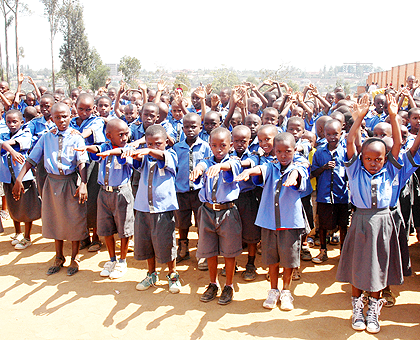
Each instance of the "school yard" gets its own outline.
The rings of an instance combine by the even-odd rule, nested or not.
[[[393,289],[398,294],[396,307],[383,308],[380,318],[381,332],[376,335],[353,331],[351,325],[350,285],[334,282],[339,256],[338,246],[329,246],[329,259],[325,264],[315,265],[311,262],[302,262],[302,279],[293,283],[295,310],[285,313],[278,308],[270,311],[261,307],[270,286],[265,275],[266,271],[260,268],[257,281],[245,283],[238,272],[235,276],[235,294],[233,303],[226,306],[219,306],[216,300],[206,304],[198,300],[208,281],[208,272],[197,271],[195,258],[182,262],[178,269],[183,280],[183,287],[180,294],[174,295],[168,292],[164,270],[161,274],[157,287],[141,292],[135,290],[136,283],[146,275],[146,263],[134,260],[131,252],[128,257],[129,272],[121,279],[112,281],[98,275],[108,258],[105,248],[97,254],[81,250],[81,271],[72,277],[67,277],[65,267],[58,273],[49,277],[45,274],[54,256],[54,242],[41,237],[40,221],[36,221],[33,231],[33,245],[23,251],[16,251],[10,244],[10,236],[14,231],[11,219],[4,223],[5,231],[0,237],[0,283],[1,339],[126,339],[304,339],[420,339],[420,246],[412,236],[410,250],[413,263],[413,276],[406,279],[404,285]],[[243,255],[237,259],[240,271],[244,270],[247,257]],[[70,262],[70,244],[66,244],[66,265]],[[195,254],[196,239],[191,241],[190,246]],[[314,257],[319,252],[314,247],[311,252]],[[257,266],[261,259],[258,255]]]

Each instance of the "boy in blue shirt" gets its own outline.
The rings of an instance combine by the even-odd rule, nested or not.
[[[304,219],[302,211],[302,204],[300,198],[300,193],[305,190],[308,175],[306,167],[298,163],[294,164],[293,159],[295,152],[295,141],[293,135],[289,133],[281,133],[274,138],[274,150],[277,160],[244,171],[234,180],[238,181],[247,180],[252,176],[259,176],[252,179],[256,185],[264,185],[263,192],[255,224],[261,227],[261,239],[263,260],[269,267],[269,271],[271,287],[267,298],[263,304],[263,308],[274,309],[280,298],[282,310],[293,310],[293,298],[290,291],[293,269],[300,266],[300,246],[301,236],[304,232]],[[278,284],[279,265],[283,267],[283,290],[279,293]]]
[[[311,260],[317,264],[324,262],[328,259],[327,252],[327,231],[335,229],[338,225],[340,232],[340,243],[343,244],[347,230],[350,212],[349,213],[348,180],[345,171],[345,164],[346,150],[340,142],[340,138],[342,133],[342,124],[338,120],[332,119],[325,123],[324,131],[327,144],[318,148],[314,155],[311,170],[311,176],[317,178],[317,208],[319,223],[320,253]]]
[[[127,271],[127,267],[126,256],[128,251],[129,239],[134,233],[134,209],[133,211],[134,199],[130,185],[130,179],[132,172],[132,158],[121,159],[121,155],[127,143],[129,135],[129,129],[126,123],[119,119],[114,119],[108,122],[106,129],[106,136],[110,141],[97,146],[93,145],[80,149],[76,149],[76,151],[88,151],[91,155],[91,159],[98,162],[100,167],[98,175],[98,183],[101,189],[97,198],[98,206],[98,236],[104,236],[108,252],[110,256],[110,261],[106,262],[100,276],[114,279],[122,277]],[[114,234],[118,234],[121,240],[121,254],[118,263],[116,256]]]
[[[239,174],[241,166],[239,160],[230,158],[229,151],[232,145],[230,131],[221,127],[212,131],[210,138],[210,146],[214,156],[200,162],[189,176],[191,181],[203,180],[203,186],[199,193],[199,199],[203,203],[198,212],[199,228],[200,236],[197,251],[197,257],[207,258],[210,279],[210,283],[200,299],[203,302],[209,302],[216,298],[219,288],[217,281],[218,254],[224,256],[226,268],[226,283],[218,302],[221,306],[228,304],[232,301],[233,293],[233,279],[235,268],[235,257],[242,253],[242,226],[238,210],[233,201],[237,199],[240,191],[239,184],[232,179]]]
[[[167,276],[170,293],[179,293],[181,286],[176,268],[176,255],[175,224],[174,211],[178,209],[178,205],[176,197],[175,181],[177,161],[177,157],[173,149],[165,150],[168,142],[166,131],[161,125],[152,125],[146,131],[145,136],[147,147],[134,151],[124,152],[123,157],[131,155],[134,160],[133,165],[140,173],[139,189],[135,198],[134,209],[136,210],[134,228],[135,248],[134,257],[138,260],[147,260],[148,270],[147,277],[137,284],[136,289],[141,291],[149,288],[157,282],[158,276],[156,269],[156,262],[167,264],[169,272]]]
[[[188,233],[191,222],[191,214],[194,212],[195,223],[198,224],[198,210],[201,204],[198,198],[198,193],[202,186],[202,183],[196,184],[189,180],[189,174],[201,160],[210,156],[211,152],[209,145],[199,137],[199,133],[202,129],[201,118],[198,114],[190,113],[183,117],[183,131],[186,137],[184,141],[175,144],[173,148],[178,158],[178,162],[175,186],[176,185],[177,198],[179,206],[179,210],[175,211],[175,218],[176,224],[179,234],[178,246],[177,263],[189,259],[188,238]],[[199,264],[198,269],[205,270],[207,266],[204,262],[199,260]]]

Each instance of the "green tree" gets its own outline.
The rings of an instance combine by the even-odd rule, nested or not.
[[[190,80],[187,75],[186,73],[178,73],[176,76],[176,77],[173,84],[173,89],[180,88],[185,92],[189,92],[191,88],[191,85]]]
[[[108,77],[110,73],[110,68],[104,65],[100,56],[96,49],[92,47],[91,54],[91,71],[88,75],[88,81],[91,89],[96,90],[105,85],[105,82]]]
[[[219,93],[221,89],[226,88],[226,87],[231,88],[236,85],[240,83],[237,73],[232,69],[225,68],[221,68],[213,71],[211,73],[213,77],[212,83],[212,87],[215,93]]]
[[[129,84],[133,87],[137,86],[135,85],[135,79],[139,77],[141,66],[140,60],[135,57],[125,56],[120,59],[119,67],[118,65],[118,71],[121,71],[124,77],[124,81]]]
[[[66,82],[70,90],[73,86],[79,86],[81,82],[81,76],[89,74],[91,63],[91,54],[89,49],[89,45],[85,30],[83,19],[83,7],[79,4],[78,0],[64,0],[63,9],[63,14],[60,21],[61,21],[60,30],[63,34],[64,42],[60,49],[61,70],[59,74]]]

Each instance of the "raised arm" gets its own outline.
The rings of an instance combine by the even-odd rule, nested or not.
[[[231,118],[234,112],[238,102],[242,99],[245,94],[245,90],[244,89],[239,87],[240,88],[234,88],[231,93],[229,105],[229,110],[224,121],[224,125],[228,128],[229,127]]]
[[[256,94],[257,97],[261,100],[262,104],[262,109],[265,109],[267,107],[268,101],[258,89],[255,85],[256,84],[250,84],[252,92]]]
[[[157,91],[156,96],[154,100],[154,103],[159,103],[160,99],[161,96],[163,92],[166,87],[166,82],[163,80],[159,80],[159,82],[157,84]]]
[[[35,94],[37,98],[38,102],[39,101],[41,97],[41,93],[40,93],[39,89],[33,79],[29,76],[27,76],[28,82],[30,84],[34,87]]]
[[[120,99],[124,90],[125,83],[123,82],[121,82],[119,89],[116,96],[114,107],[114,111],[118,118],[120,118],[122,115],[122,113],[120,109]]]
[[[399,123],[396,117],[398,113],[398,106],[396,103],[395,99],[391,94],[387,94],[386,96],[388,105],[388,111],[390,119],[390,123],[392,127],[392,136],[394,143],[391,152],[395,159],[398,159],[399,154],[402,144],[402,139],[400,127]]]
[[[355,103],[353,106],[352,113],[354,122],[347,136],[347,154],[349,161],[356,153],[356,148],[355,141],[363,120],[369,109],[369,98],[366,93],[362,98],[360,104]]]
[[[200,99],[201,109],[201,115],[202,121],[204,120],[204,116],[206,113],[206,105],[205,101],[206,97],[206,93],[203,87],[199,86],[194,92]]]

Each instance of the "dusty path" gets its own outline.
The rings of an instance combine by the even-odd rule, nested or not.
[[[266,271],[260,267],[257,281],[245,283],[238,272],[235,276],[235,301],[227,306],[218,306],[216,300],[207,304],[199,302],[199,297],[208,281],[208,273],[197,271],[195,259],[189,260],[178,268],[184,283],[181,294],[173,295],[167,291],[166,271],[162,272],[158,286],[143,292],[135,291],[135,284],[146,275],[146,264],[133,259],[132,252],[128,258],[129,272],[121,279],[113,281],[99,277],[100,269],[108,259],[107,252],[92,253],[82,250],[81,271],[73,277],[67,277],[65,268],[49,278],[45,273],[54,256],[54,243],[41,237],[40,221],[34,226],[33,237],[34,245],[23,251],[16,251],[10,244],[10,235],[15,232],[10,219],[5,224],[5,231],[0,237],[0,283],[1,339],[170,339],[268,339],[273,338],[296,339],[420,339],[420,243],[412,244],[410,248],[414,275],[406,279],[405,285],[393,289],[398,295],[396,307],[381,310],[381,332],[375,336],[352,330],[350,324],[350,285],[334,282],[339,253],[336,246],[329,253],[330,259],[324,265],[315,265],[310,262],[302,262],[302,279],[294,283],[295,310],[285,313],[278,308],[271,311],[261,308],[270,285],[265,278]],[[239,269],[243,271],[247,256],[243,255],[238,258]],[[66,254],[70,255],[70,246],[66,244]],[[311,249],[312,255],[317,255],[318,249]],[[68,255],[66,265],[71,261]],[[260,256],[256,263],[260,266]]]

